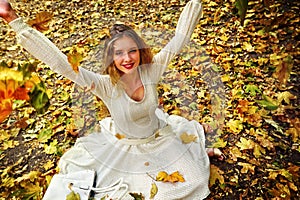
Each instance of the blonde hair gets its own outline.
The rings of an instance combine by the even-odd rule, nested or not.
[[[104,47],[103,61],[104,69],[104,74],[108,74],[110,77],[113,85],[117,84],[117,83],[120,79],[121,75],[121,71],[117,69],[114,63],[113,57],[114,51],[114,46],[113,46],[115,41],[123,37],[129,37],[134,40],[134,41],[137,45],[138,49],[140,53],[140,65],[145,65],[150,64],[152,63],[153,55],[151,51],[151,49],[135,31],[130,27],[126,25],[122,24],[114,24],[110,31],[110,38],[106,40]]]

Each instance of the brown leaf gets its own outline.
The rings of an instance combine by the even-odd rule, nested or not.
[[[277,77],[280,83],[285,85],[289,78],[291,71],[292,71],[293,63],[291,56],[289,56],[283,60],[277,67],[275,73],[273,75],[276,79]]]
[[[48,24],[49,22],[53,17],[52,13],[45,11],[38,13],[37,14],[34,20],[32,20],[28,21],[28,24],[40,31],[47,31],[49,29]]]
[[[16,126],[20,128],[25,129],[28,125],[28,123],[26,122],[28,119],[29,118],[25,117],[15,123]]]

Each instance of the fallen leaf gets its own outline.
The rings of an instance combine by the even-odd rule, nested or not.
[[[240,140],[241,141],[237,143],[236,146],[240,147],[240,151],[241,150],[253,149],[254,147],[254,143],[251,139],[247,139],[243,137],[241,137]]]
[[[66,196],[66,200],[80,200],[81,199],[79,193],[74,193],[76,192],[72,191]]]
[[[265,95],[263,95],[263,100],[256,100],[257,103],[261,106],[268,110],[275,110],[279,107],[278,106],[277,102],[270,97],[269,97]]]
[[[299,131],[295,128],[289,128],[285,133],[285,135],[289,136],[290,134],[292,137],[292,141],[296,143],[299,139],[300,138],[299,135],[300,137]]]
[[[53,17],[52,13],[46,11],[42,11],[44,12],[37,13],[35,19],[28,21],[28,24],[40,31],[45,31],[49,29],[48,24]]]
[[[153,199],[156,195],[158,191],[158,188],[156,184],[154,183],[152,183],[151,186],[150,195],[150,199]]]
[[[145,200],[145,198],[142,193],[131,193],[133,192],[130,193],[128,194],[134,198],[134,200]]]
[[[115,137],[116,137],[120,140],[126,137],[124,134],[117,133],[116,135],[115,133]]]
[[[185,180],[181,174],[177,171],[172,173],[172,174],[169,175],[168,173],[164,171],[160,171],[157,176],[156,179],[158,181],[168,182],[172,183],[179,182],[185,182]]]
[[[12,104],[13,104],[11,99],[4,99],[6,100],[1,100],[0,103],[0,123],[1,123],[9,116],[12,111]]]
[[[79,72],[79,68],[80,64],[83,60],[83,54],[78,51],[76,47],[74,47],[67,55],[68,61],[75,72],[77,73]]]
[[[278,103],[279,104],[283,102],[281,101],[283,101],[288,104],[290,104],[290,100],[292,99],[296,99],[297,97],[289,92],[287,91],[280,93],[277,95]]]
[[[227,122],[226,126],[229,127],[230,131],[232,131],[232,133],[237,134],[241,132],[242,129],[243,131],[243,126],[242,121],[238,120],[231,119]]]
[[[276,79],[277,77],[280,83],[285,85],[287,82],[289,78],[290,74],[292,70],[293,65],[293,61],[291,56],[289,56],[285,58],[284,57],[283,61],[278,64],[275,73],[273,75]]]
[[[258,86],[252,84],[248,84],[245,89],[246,94],[247,93],[250,93],[251,96],[256,96],[257,92],[260,93],[261,93],[260,88],[259,90]]]
[[[191,143],[192,142],[196,142],[197,138],[197,136],[193,134],[189,134],[185,132],[181,134],[180,137],[181,141],[185,144]]]
[[[212,164],[211,163],[210,170],[210,174],[209,185],[212,186],[216,183],[217,179],[218,180],[220,184],[224,184],[224,176],[221,174],[224,174],[224,172],[216,166]]]
[[[156,180],[159,181],[164,181],[168,175],[168,173],[164,171],[160,171],[156,177]]]
[[[253,164],[247,163],[238,162],[238,165],[244,167],[241,169],[241,173],[247,173],[249,170],[253,175],[254,173],[255,166],[251,165]]]

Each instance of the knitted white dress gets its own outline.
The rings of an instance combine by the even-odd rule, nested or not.
[[[123,199],[132,199],[128,193],[142,193],[149,200],[152,180],[151,176],[155,178],[159,171],[173,172],[178,171],[183,175],[185,182],[170,183],[156,182],[158,189],[155,199],[167,200],[172,199],[203,199],[209,194],[208,181],[210,173],[209,168],[209,159],[205,150],[205,138],[202,126],[197,121],[189,121],[179,116],[170,116],[158,109],[158,101],[156,89],[157,84],[170,60],[177,54],[189,39],[201,15],[202,7],[199,0],[191,0],[185,7],[178,22],[175,35],[171,40],[159,53],[155,55],[151,66],[139,66],[139,71],[145,91],[142,101],[133,101],[120,86],[113,86],[108,75],[102,75],[80,68],[79,73],[74,72],[70,66],[65,55],[60,51],[42,34],[26,25],[20,18],[13,21],[9,24],[16,32],[20,44],[34,56],[50,66],[53,71],[63,75],[82,86],[88,87],[95,86],[92,92],[103,100],[111,114],[111,118],[106,118],[101,121],[101,131],[78,139],[74,147],[63,155],[59,163],[62,174],[87,169],[94,169],[97,173],[96,187],[104,187],[110,185],[121,177],[128,186],[128,191]],[[185,144],[181,141],[180,136],[184,133],[197,135],[197,141]],[[123,140],[114,136],[118,133],[126,136]],[[100,193],[99,198],[104,195]]]

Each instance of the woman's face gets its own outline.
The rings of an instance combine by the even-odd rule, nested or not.
[[[138,67],[140,63],[140,53],[137,45],[133,39],[129,37],[125,36],[114,42],[114,47],[113,58],[115,65],[119,70],[125,74],[129,73]]]

